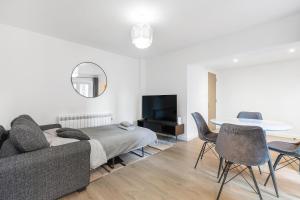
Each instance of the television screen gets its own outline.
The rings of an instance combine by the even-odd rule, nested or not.
[[[176,122],[177,120],[177,95],[159,95],[157,96],[143,96],[142,99],[142,115],[143,119],[170,121]]]

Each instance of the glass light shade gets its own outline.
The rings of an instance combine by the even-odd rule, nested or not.
[[[144,49],[150,47],[152,43],[153,35],[153,31],[150,25],[148,24],[137,24],[135,25],[134,25],[131,31],[132,42],[136,47],[140,49]]]

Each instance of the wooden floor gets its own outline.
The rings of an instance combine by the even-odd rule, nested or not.
[[[106,176],[99,180],[90,184],[85,191],[79,193],[77,192],[63,198],[65,200],[137,200],[215,200],[220,186],[217,182],[216,176],[218,163],[217,158],[211,153],[206,154],[204,159],[198,165],[197,169],[193,168],[200,149],[201,142],[198,138],[190,142],[180,142],[173,147],[167,150],[126,167]],[[280,199],[300,199],[300,176],[299,172],[292,168],[285,168],[276,172],[280,195]],[[223,200],[238,200],[259,199],[258,197],[242,178],[238,177],[225,185],[221,198]],[[259,174],[256,167],[255,172],[264,199],[277,199],[271,181],[266,187],[262,186],[267,176],[268,169],[266,165],[261,169],[266,173]],[[229,176],[235,175],[233,171]]]

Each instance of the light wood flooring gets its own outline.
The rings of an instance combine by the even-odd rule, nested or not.
[[[197,170],[193,168],[202,143],[198,138],[189,142],[180,142],[171,148],[114,172],[90,184],[84,192],[76,192],[63,198],[65,200],[146,200],[215,200],[220,186],[217,182],[216,176],[218,164],[218,159],[211,153],[206,154],[203,160],[199,162]],[[280,199],[300,199],[300,174],[296,169],[290,168],[285,168],[276,172],[277,182],[279,187]],[[222,200],[237,200],[260,199],[240,176],[225,185],[221,197]],[[264,199],[276,199],[274,190],[271,180],[265,188],[263,184],[267,176],[268,169],[266,164],[262,169],[264,171],[261,176],[255,166],[255,175],[257,179]],[[233,176],[235,172],[231,172],[229,176]],[[247,179],[252,183],[251,178]]]

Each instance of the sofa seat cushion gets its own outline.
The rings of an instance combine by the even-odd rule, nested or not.
[[[19,154],[20,154],[19,150],[13,145],[10,138],[8,138],[8,139],[4,141],[0,150],[0,158],[3,158],[13,156]]]
[[[37,150],[49,147],[49,144],[46,139],[42,131],[38,125],[33,121],[29,119],[22,117],[18,117],[20,118],[15,119],[13,123],[13,125],[10,132],[10,138],[14,146],[21,152],[28,152]]]

